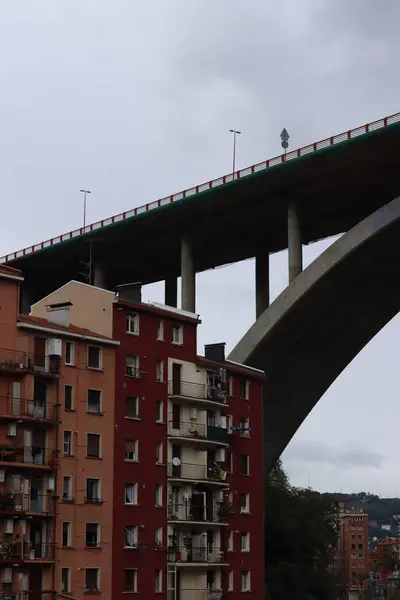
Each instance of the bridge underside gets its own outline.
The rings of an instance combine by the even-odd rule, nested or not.
[[[400,198],[397,198],[353,228],[330,247],[291,284],[258,319],[231,353],[229,359],[264,369],[269,377],[265,388],[264,407],[265,466],[268,471],[285,448],[301,424],[318,401],[345,368],[374,336],[396,315],[400,308]]]

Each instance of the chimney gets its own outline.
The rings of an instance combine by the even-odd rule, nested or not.
[[[67,327],[69,326],[69,313],[72,303],[70,302],[64,302],[55,304],[47,305],[47,320],[52,323]]]
[[[222,363],[225,362],[225,349],[226,343],[216,343],[212,344],[208,344],[204,346],[205,358],[209,359],[209,360]]]
[[[139,281],[135,283],[131,283],[119,285],[117,287],[117,291],[119,299],[125,300],[137,303],[142,303],[142,285]]]

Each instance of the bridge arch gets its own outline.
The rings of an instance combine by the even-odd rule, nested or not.
[[[264,396],[264,453],[265,469],[269,469],[280,455],[311,410],[339,375],[365,346],[400,310],[400,197],[397,197],[362,221],[337,240],[291,283],[262,314],[247,332],[229,355],[228,359],[266,370],[267,380]]]

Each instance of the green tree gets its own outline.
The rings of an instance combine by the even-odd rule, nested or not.
[[[336,510],[331,501],[312,491],[292,487],[279,461],[269,475],[266,500],[266,581],[269,600],[334,600],[337,596],[337,581],[332,571],[333,560],[338,538],[338,530]]]

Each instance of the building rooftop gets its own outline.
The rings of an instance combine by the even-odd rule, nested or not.
[[[60,325],[49,321],[43,318],[19,314],[17,322],[17,326],[24,328],[29,328],[46,331],[53,331],[54,333],[71,337],[97,341],[98,343],[102,343],[115,345],[119,345],[119,342],[108,337],[99,334],[90,330],[72,325],[66,326]]]

